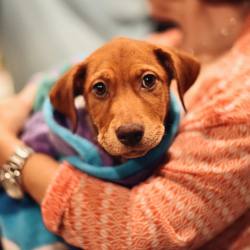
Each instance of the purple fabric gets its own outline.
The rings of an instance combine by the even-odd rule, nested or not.
[[[43,112],[35,112],[30,118],[25,125],[21,138],[25,143],[27,145],[34,149],[37,152],[44,153],[51,156],[56,159],[61,156],[66,156],[75,155],[76,153],[69,145],[57,136],[51,132],[44,119]],[[78,113],[79,121],[79,125],[77,129],[76,134],[89,140],[93,143],[97,145],[103,164],[104,165],[113,165],[112,157],[107,154],[99,145],[95,143],[89,127],[88,125],[86,112],[83,110],[79,110]],[[69,122],[65,119],[58,115],[57,114],[56,119],[62,126],[69,127]]]

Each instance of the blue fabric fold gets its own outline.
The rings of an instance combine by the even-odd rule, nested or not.
[[[166,152],[174,138],[178,130],[180,118],[180,107],[178,102],[173,94],[170,95],[170,100],[168,116],[165,122],[165,133],[160,144],[149,152],[143,157],[135,159],[131,159],[122,164],[114,166],[101,166],[101,159],[98,151],[95,145],[89,141],[73,133],[68,129],[57,123],[54,117],[54,109],[50,102],[49,98],[45,101],[43,110],[46,123],[47,123],[51,131],[71,146],[79,155],[65,157],[62,159],[67,161],[75,167],[84,172],[92,176],[109,181],[116,182],[134,175],[146,168],[155,168],[157,163]]]

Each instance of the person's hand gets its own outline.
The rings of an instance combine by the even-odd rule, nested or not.
[[[22,145],[22,141],[20,141],[17,137],[18,132],[21,130],[32,108],[33,103],[34,99],[37,89],[37,84],[31,84],[26,87],[18,94],[11,97],[5,98],[7,99],[0,100],[0,156],[0,169],[9,158],[11,156],[18,145]]]
[[[29,84],[31,85],[26,86],[20,93],[11,97],[5,98],[7,99],[0,100],[0,137],[1,135],[2,137],[3,133],[8,133],[14,136],[16,136],[20,130],[23,126],[32,108],[32,106],[36,92],[37,88],[37,85],[33,84]]]

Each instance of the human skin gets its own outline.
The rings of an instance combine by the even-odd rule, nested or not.
[[[0,166],[2,166],[13,153],[17,147],[23,145],[23,142],[18,139],[17,136],[26,120],[32,108],[33,103],[37,87],[36,85],[30,84],[25,88],[18,94],[5,99],[0,102],[0,114],[1,118],[0,129]],[[39,202],[42,198],[51,179],[54,175],[58,167],[58,163],[52,159],[44,155],[35,154],[28,160],[23,173],[23,182],[24,186],[27,191],[31,191],[30,194]],[[41,171],[40,177],[39,186],[36,179],[38,177],[37,173]],[[43,169],[45,163],[49,167]]]

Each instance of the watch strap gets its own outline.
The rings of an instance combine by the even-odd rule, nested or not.
[[[9,159],[0,169],[0,183],[10,197],[16,199],[22,199],[24,195],[23,188],[22,190],[21,178],[22,170],[27,160],[34,151],[30,148],[26,146],[18,146],[12,156]]]

